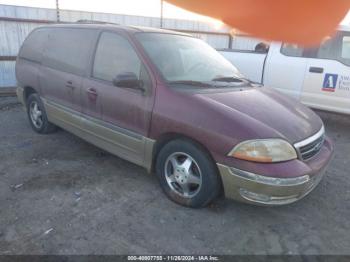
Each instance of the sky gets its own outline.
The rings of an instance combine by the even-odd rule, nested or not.
[[[350,10],[347,15],[343,21],[342,20],[342,24],[345,24],[350,25]]]
[[[61,9],[65,9],[100,12],[145,16],[160,17],[160,0],[59,0],[59,5]],[[208,19],[206,17],[195,14],[167,3],[164,0],[163,11],[163,17],[197,20]],[[56,0],[0,0],[0,4],[16,5],[51,8],[55,8],[56,4]]]
[[[60,9],[66,9],[88,11],[135,15],[159,17],[160,15],[160,0],[59,0]],[[164,1],[163,14],[164,17],[204,21],[208,21],[218,26],[220,22],[216,20],[203,16],[198,15],[169,4]],[[27,6],[51,8],[55,8],[56,0],[0,0],[0,4],[18,5]],[[342,23],[350,25],[350,11]]]

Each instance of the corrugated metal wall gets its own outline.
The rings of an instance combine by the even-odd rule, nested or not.
[[[16,82],[15,81],[14,74],[15,66],[15,62],[11,61],[1,61],[0,64],[0,88],[3,87],[10,87],[15,86]]]
[[[14,71],[14,61],[4,61],[1,57],[8,56],[13,60],[17,54],[20,46],[25,38],[31,30],[50,21],[56,21],[56,9],[51,9],[3,5],[0,4],[0,89],[1,87],[16,86]],[[163,18],[163,28],[172,29],[192,33],[193,35],[202,39],[214,47],[219,49],[232,47],[236,49],[242,49],[240,45],[249,46],[249,40],[240,41],[240,37],[235,37],[232,39],[229,33],[230,28],[224,27],[216,30],[211,24],[200,21],[183,20]],[[117,14],[87,12],[83,11],[60,10],[60,20],[63,22],[74,22],[81,19],[105,21],[116,23],[123,25],[130,25],[154,27],[160,27],[160,18],[152,17],[147,17]]]
[[[251,51],[255,50],[255,46],[259,43],[263,41],[264,40],[259,39],[244,35],[233,36],[232,44],[231,48],[235,50],[246,50]]]
[[[7,21],[0,21],[0,40],[1,38],[0,47],[0,56],[16,56],[21,45],[27,35],[35,28],[43,24],[40,23],[35,23]]]
[[[7,56],[12,57],[12,61],[0,61],[0,87],[10,87],[16,85],[15,74],[15,63],[14,58],[17,54],[20,46],[23,41],[28,34],[36,27],[42,25],[39,23],[21,23],[9,21],[0,21],[0,56]]]

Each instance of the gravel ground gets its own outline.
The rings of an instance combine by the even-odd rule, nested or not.
[[[15,98],[0,98],[0,254],[204,254],[350,254],[350,183],[349,178],[350,160],[350,117],[320,113],[324,121],[329,135],[335,142],[335,156],[322,182],[310,195],[298,202],[287,206],[271,208],[251,206],[224,199],[220,199],[210,206],[202,209],[192,209],[181,207],[168,200],[162,192],[155,177],[139,167],[105,152],[62,130],[50,135],[39,135],[33,132],[23,110]]]

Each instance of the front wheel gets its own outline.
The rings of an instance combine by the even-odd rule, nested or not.
[[[221,183],[216,166],[209,155],[198,145],[190,141],[184,140],[174,140],[165,145],[161,150],[158,155],[156,163],[156,172],[162,188],[166,195],[173,201],[179,204],[190,207],[204,207],[219,195],[221,188]]]

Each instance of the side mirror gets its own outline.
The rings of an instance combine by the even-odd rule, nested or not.
[[[145,91],[144,87],[143,86],[143,81],[139,80],[135,74],[131,72],[127,72],[119,74],[113,79],[113,85],[118,86],[116,87],[127,88],[137,89],[140,90]]]

